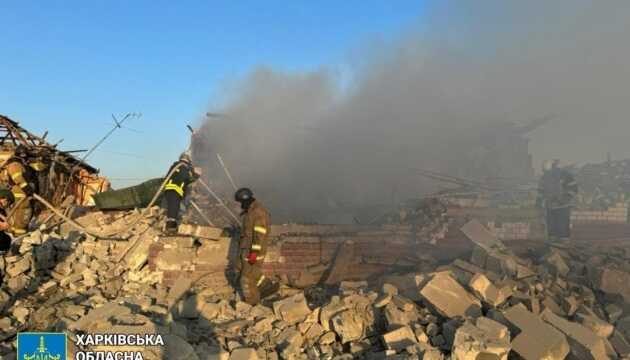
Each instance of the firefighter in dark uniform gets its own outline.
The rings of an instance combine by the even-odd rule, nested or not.
[[[164,188],[164,195],[166,206],[167,217],[165,230],[167,234],[172,235],[177,233],[179,217],[180,204],[187,194],[188,186],[200,177],[200,171],[192,166],[192,161],[189,153],[185,152],[180,157],[169,169],[168,174],[173,172],[170,178],[167,182]]]
[[[11,241],[11,237],[8,232],[10,231],[11,227],[9,220],[7,217],[13,204],[14,204],[15,199],[12,192],[5,188],[0,188],[0,214],[2,215],[2,219],[0,221],[0,255],[3,255],[10,250]]]
[[[0,184],[8,189],[12,193],[14,200],[11,219],[10,220],[10,232],[17,236],[23,235],[27,232],[33,213],[32,201],[30,197],[34,192],[34,183],[28,181],[30,173],[29,168],[25,165],[23,160],[24,154],[22,149],[19,146],[15,154],[0,170]]]
[[[235,194],[235,200],[241,204],[242,212],[242,225],[239,244],[239,257],[236,263],[237,270],[240,274],[239,282],[245,302],[251,305],[258,304],[261,299],[273,294],[278,290],[279,284],[266,277],[262,271],[262,266],[264,262],[267,251],[268,241],[270,233],[270,216],[268,212],[259,201],[255,199],[252,191],[247,188],[240,188]]]
[[[548,238],[551,240],[568,240],[571,235],[571,226],[570,222],[571,214],[571,208],[577,195],[578,187],[575,177],[567,170],[561,167],[559,160],[555,160],[551,163],[545,162],[543,166],[544,173],[540,180],[541,198],[545,213],[545,218]]]

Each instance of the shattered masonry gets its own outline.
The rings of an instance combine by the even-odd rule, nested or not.
[[[627,221],[574,221],[575,238],[571,242],[550,244],[542,241],[542,225],[534,208],[461,207],[431,202],[430,211],[407,209],[404,217],[368,225],[274,225],[271,230],[273,239],[265,265],[266,274],[283,280],[281,292],[253,307],[243,302],[232,286],[235,242],[224,229],[187,223],[180,226],[178,237],[162,237],[163,212],[158,207],[128,211],[77,210],[72,217],[88,233],[117,235],[111,239],[91,237],[64,222],[57,226],[38,229],[17,241],[17,253],[0,259],[0,267],[6,275],[0,291],[0,359],[15,359],[15,336],[18,331],[65,331],[72,340],[90,333],[163,334],[166,347],[116,347],[116,351],[142,351],[145,359],[508,359],[630,359],[630,243],[623,237],[630,229]],[[86,351],[112,351],[112,347],[87,345]],[[623,219],[621,207],[613,206],[601,211],[613,212]],[[77,351],[74,341],[68,342],[71,356]]]

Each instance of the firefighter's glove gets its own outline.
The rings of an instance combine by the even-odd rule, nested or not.
[[[257,259],[257,253],[253,252],[250,252],[247,257],[247,259],[248,263],[252,265],[256,263]]]

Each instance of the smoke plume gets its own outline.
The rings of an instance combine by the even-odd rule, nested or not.
[[[627,116],[630,104],[630,48],[627,43],[630,33],[627,21],[630,16],[630,2],[619,0],[600,2],[582,0],[510,2],[494,0],[481,2],[436,1],[414,27],[393,43],[369,46],[361,51],[361,61],[351,65],[351,74],[340,76],[333,66],[310,73],[288,73],[269,67],[261,67],[237,84],[220,110],[224,117],[211,117],[204,121],[195,148],[195,159],[203,163],[213,184],[225,192],[231,191],[215,156],[221,154],[239,186],[249,186],[271,210],[274,221],[329,222],[367,221],[385,209],[440,188],[443,184],[419,176],[416,169],[426,169],[480,180],[485,174],[476,161],[480,143],[511,142],[502,129],[549,115],[555,116],[552,121],[532,133],[530,149],[537,163],[546,158],[559,158],[569,161],[598,161],[610,150],[615,157],[630,157],[630,147],[625,137],[630,126]],[[501,177],[506,173],[486,174]]]

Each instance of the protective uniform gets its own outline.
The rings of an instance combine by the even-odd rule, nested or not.
[[[239,245],[240,250],[239,254],[239,258],[236,265],[237,269],[240,273],[240,278],[239,282],[245,302],[252,305],[258,304],[262,298],[268,296],[277,291],[278,285],[264,275],[262,271],[262,267],[266,256],[270,229],[270,216],[268,212],[259,201],[252,198],[245,206],[242,215],[242,222],[241,235]]]
[[[185,196],[189,185],[198,179],[199,175],[195,171],[190,160],[189,154],[184,153],[179,160],[172,165],[169,169],[168,174],[175,169],[171,177],[164,187],[164,197],[166,202],[167,214],[166,231],[169,233],[175,233],[177,230],[180,205]]]
[[[545,216],[548,238],[565,239],[570,238],[571,234],[570,224],[571,210],[572,203],[577,195],[578,189],[577,183],[573,175],[568,171],[559,167],[557,163],[549,170],[545,171],[540,181],[541,196],[545,212]]]
[[[10,227],[9,231],[17,236],[25,234],[28,230],[28,226],[31,220],[33,213],[32,203],[30,197],[33,192],[32,185],[26,180],[27,169],[19,159],[15,158],[6,163],[0,171],[0,184],[10,189],[15,200],[9,220]]]
[[[10,209],[14,202],[14,197],[11,191],[4,188],[0,188],[0,213],[5,220],[8,214]],[[3,220],[0,223],[0,256],[8,251],[9,251],[11,243],[11,236],[7,232],[11,226]]]

